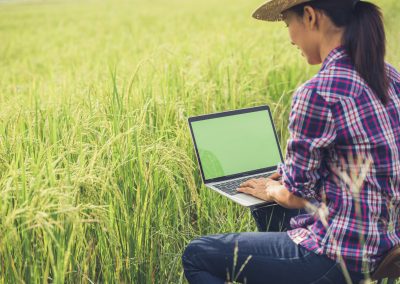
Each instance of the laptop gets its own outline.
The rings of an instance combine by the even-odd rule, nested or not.
[[[267,177],[275,172],[279,163],[283,161],[281,150],[269,106],[255,107],[193,117],[189,117],[188,121],[201,174],[205,186],[243,206],[249,207],[266,203],[277,204],[274,202],[269,202],[236,191],[240,184],[249,179]]]

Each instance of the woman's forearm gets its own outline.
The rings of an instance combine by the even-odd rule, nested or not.
[[[268,190],[270,197],[278,204],[286,208],[291,209],[302,209],[306,206],[307,200],[303,198],[296,196],[292,193],[283,185],[279,187],[273,186],[275,187],[270,187]]]

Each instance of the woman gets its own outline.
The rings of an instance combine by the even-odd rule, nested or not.
[[[271,178],[246,181],[238,190],[278,204],[283,208],[292,209],[285,212],[293,215],[293,210],[303,209],[302,214],[292,218],[286,232],[253,232],[204,236],[194,240],[188,245],[182,257],[185,275],[190,283],[223,283],[227,280],[251,283],[346,283],[350,280],[357,284],[368,273],[372,273],[385,253],[400,242],[400,73],[384,61],[385,37],[382,16],[378,7],[368,2],[344,0],[272,0],[260,7],[253,15],[257,19],[269,21],[284,20],[288,27],[292,44],[297,46],[310,64],[322,64],[320,72],[296,90],[293,96],[289,121],[290,138],[288,142],[285,162],[279,165],[276,173]],[[361,187],[357,192],[347,186],[347,180],[338,178],[338,169],[360,169],[350,161],[363,156],[367,168]],[[252,212],[256,220],[259,230],[265,230],[268,209],[253,208]],[[312,200],[318,205],[326,204],[326,215],[307,213],[304,208]]]

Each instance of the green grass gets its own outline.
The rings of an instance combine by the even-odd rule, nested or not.
[[[183,248],[190,240],[199,235],[225,232],[256,231],[248,211],[202,186],[186,121],[188,116],[265,104],[271,105],[283,151],[288,137],[287,127],[292,91],[318,71],[318,66],[309,67],[290,42],[287,31],[282,23],[268,24],[251,19],[250,14],[261,1],[195,0],[113,1],[32,1],[0,4],[0,191],[0,283],[90,283],[94,282],[141,283],[184,283],[180,259]],[[400,34],[397,28],[399,4],[396,0],[379,1],[385,15],[388,38],[388,61],[400,69]]]

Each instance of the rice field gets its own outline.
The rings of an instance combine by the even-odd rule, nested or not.
[[[0,1],[0,279],[1,283],[185,283],[181,263],[181,254],[187,242],[199,235],[228,232],[255,231],[256,227],[248,211],[204,187],[198,170],[187,122],[188,116],[267,104],[271,106],[283,152],[288,136],[287,125],[292,92],[318,71],[319,66],[309,66],[291,44],[284,24],[259,22],[249,17],[260,0],[217,1],[171,0],[60,0],[56,1]],[[388,41],[387,61],[400,70],[400,32],[398,28],[400,4],[397,0],[374,1],[383,8]]]

